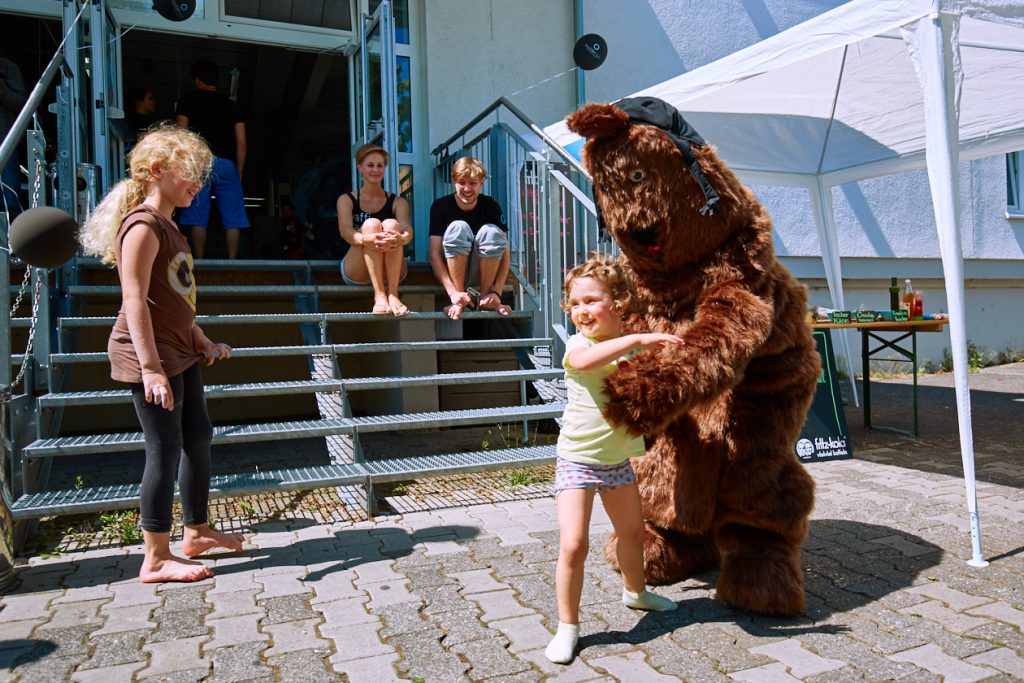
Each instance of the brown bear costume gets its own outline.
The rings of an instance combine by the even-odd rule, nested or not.
[[[814,500],[814,483],[796,457],[794,448],[814,394],[822,366],[807,320],[806,291],[774,257],[770,217],[754,196],[671,106],[655,98],[632,98],[613,105],[589,104],[568,117],[568,128],[587,138],[582,159],[592,176],[599,215],[618,245],[637,292],[637,313],[630,330],[678,334],[685,342],[635,356],[607,380],[607,419],[647,438],[647,455],[634,460],[646,525],[644,553],[648,581],[659,585],[719,566],[717,598],[741,609],[765,613],[800,613],[805,606],[800,554]],[[605,545],[605,555],[615,565],[615,535]]]

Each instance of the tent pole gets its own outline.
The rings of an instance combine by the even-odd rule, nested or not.
[[[917,25],[902,32],[918,68],[925,105],[926,140],[926,160],[943,268],[947,300],[961,451],[973,555],[967,564],[976,567],[988,566],[982,554],[979,516],[977,510],[976,480],[967,357],[966,314],[962,248],[960,230],[959,159],[959,99],[957,86],[960,69],[957,38],[960,17],[936,13],[918,20]]]
[[[816,176],[815,185],[807,187],[811,200],[822,259],[833,307],[839,310],[845,310],[845,297],[842,280],[841,265],[830,190],[823,182],[820,176]],[[859,408],[860,404],[855,382],[855,374],[849,340],[849,330],[842,329],[840,335],[847,363],[851,390],[855,406]]]

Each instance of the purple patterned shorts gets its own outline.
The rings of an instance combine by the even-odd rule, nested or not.
[[[553,488],[554,494],[567,489],[585,489],[592,488],[599,492],[610,491],[622,486],[636,483],[637,479],[628,460],[616,465],[600,465],[584,464],[558,457],[556,461],[555,482]]]

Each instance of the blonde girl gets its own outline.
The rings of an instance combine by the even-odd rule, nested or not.
[[[388,161],[388,153],[378,145],[364,144],[356,152],[355,157],[362,184],[355,192],[346,192],[339,196],[336,203],[340,236],[350,246],[341,263],[341,274],[344,281],[351,285],[371,284],[374,291],[373,314],[408,315],[409,309],[399,298],[399,283],[405,277],[407,269],[403,249],[412,239],[409,204],[404,198],[384,190],[382,185]]]
[[[579,332],[567,340],[564,361],[567,402],[557,446],[555,490],[560,542],[556,571],[556,588],[559,617],[558,630],[545,651],[549,661],[568,664],[573,658],[579,635],[579,609],[584,577],[584,565],[589,549],[589,528],[595,492],[599,493],[618,538],[617,557],[624,584],[622,602],[632,609],[664,611],[677,608],[675,602],[646,590],[643,557],[644,524],[637,484],[628,458],[644,455],[644,439],[628,434],[624,428],[611,426],[600,412],[607,399],[603,392],[603,382],[631,354],[667,344],[681,344],[682,340],[673,335],[655,333],[622,335],[622,322],[632,302],[627,279],[610,257],[596,254],[566,275],[562,306]]]
[[[209,527],[207,509],[209,495],[211,423],[207,413],[199,362],[210,365],[216,360],[230,357],[231,346],[212,342],[195,323],[195,286],[192,257],[188,243],[171,217],[175,208],[188,206],[210,172],[213,157],[206,143],[196,133],[166,124],[149,131],[129,153],[130,176],[113,187],[84,225],[80,238],[86,252],[116,266],[122,290],[122,304],[108,342],[112,378],[129,384],[145,440],[145,466],[139,494],[145,554],[139,576],[143,582],[198,581],[213,574],[202,562],[189,559],[215,547],[241,550],[243,538],[239,535],[221,533]],[[179,485],[184,521],[182,548],[185,558],[173,555],[169,547],[175,479]]]

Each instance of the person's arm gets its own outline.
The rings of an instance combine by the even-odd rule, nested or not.
[[[183,128],[188,128],[189,121],[189,117],[179,114],[175,118],[177,126]]]
[[[173,410],[173,396],[158,354],[147,298],[154,261],[159,250],[159,240],[149,226],[140,223],[128,230],[123,240],[119,270],[126,321],[134,349],[141,366],[146,403],[155,402],[168,410]]]
[[[395,217],[399,224],[401,239],[400,247],[410,244],[413,239],[413,229],[411,225],[410,211],[410,207],[407,201],[400,196],[396,195],[393,206]]]
[[[194,348],[203,355],[207,366],[212,365],[215,361],[230,358],[232,348],[228,345],[224,343],[216,343],[211,341],[205,334],[198,324],[194,324],[192,328],[192,337]]]
[[[596,343],[592,346],[573,350],[567,355],[565,361],[572,368],[581,372],[590,372],[606,365],[626,354],[639,348],[646,349],[662,346],[666,344],[682,344],[683,340],[675,335],[658,333],[644,333],[627,335]]]
[[[351,246],[362,246],[362,236],[355,228],[353,224],[353,204],[347,193],[343,193],[338,198],[336,202],[336,207],[339,233],[342,239]]]
[[[434,235],[430,235],[429,240],[429,260],[435,277],[450,297],[457,291],[453,284],[443,252],[443,246],[442,237]]]
[[[245,122],[236,122],[234,125],[234,131],[236,150],[236,164],[240,180],[242,177],[247,154],[247,146]]]

